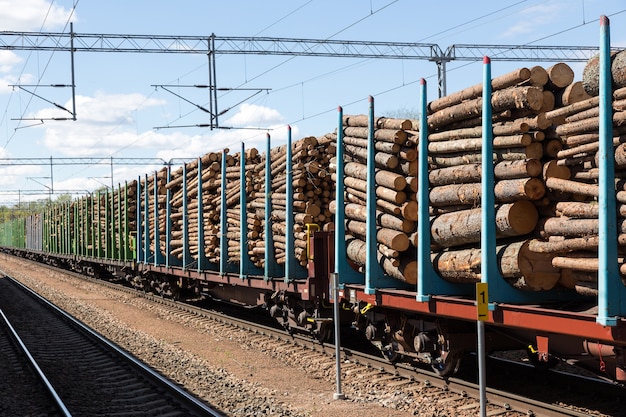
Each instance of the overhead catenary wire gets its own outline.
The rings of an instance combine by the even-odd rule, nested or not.
[[[80,0],[75,0],[65,23],[63,30],[63,34],[69,25]],[[40,83],[50,64],[54,55],[53,51],[44,67],[43,72],[40,73],[38,79],[38,83]],[[55,2],[51,1],[41,26],[40,31],[43,29],[49,16],[49,14]],[[23,119],[30,106],[34,95],[31,95],[25,107],[22,112],[20,119]],[[6,116],[12,99],[9,98],[2,120],[0,120],[0,124],[7,122]],[[28,54],[27,59],[22,68],[18,80],[20,80],[32,55],[32,52]],[[9,145],[15,136],[17,129],[14,129],[13,133],[8,137],[3,149],[6,149]],[[21,123],[18,120],[18,129]]]

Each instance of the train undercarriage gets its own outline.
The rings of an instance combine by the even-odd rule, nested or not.
[[[314,292],[313,288],[328,288],[328,280],[311,277],[298,283],[297,292],[286,289],[257,288],[253,286],[228,284],[172,274],[171,270],[159,271],[138,267],[135,263],[109,262],[73,257],[55,256],[47,254],[15,251],[15,255],[105,280],[122,282],[139,290],[174,299],[196,299],[208,297],[240,306],[261,308],[289,333],[307,334],[325,343],[334,342],[334,331],[332,305],[325,291]],[[341,298],[340,303],[340,318],[343,328],[350,328],[349,334],[366,340],[391,362],[401,361],[430,366],[439,375],[452,375],[458,370],[465,354],[477,351],[476,322],[468,319],[425,314],[377,305],[360,300]],[[560,362],[581,366],[602,377],[622,383],[626,381],[626,349],[618,343],[612,344],[582,336],[537,331],[530,328],[488,325],[486,329],[485,345],[487,353],[512,350],[527,351],[527,361],[540,368],[548,368]],[[309,298],[302,298],[302,288],[310,289]]]

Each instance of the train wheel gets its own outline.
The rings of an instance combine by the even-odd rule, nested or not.
[[[435,373],[440,376],[446,376],[451,375],[457,372],[461,364],[461,353],[452,351],[440,356],[441,362],[430,365]]]
[[[321,321],[318,336],[318,340],[322,343],[334,343],[334,325],[332,319],[327,321]]]

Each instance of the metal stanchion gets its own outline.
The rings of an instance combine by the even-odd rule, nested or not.
[[[340,331],[339,308],[339,292],[338,273],[329,273],[332,280],[333,294],[333,318],[334,322],[335,344],[336,370],[336,391],[333,396],[333,400],[341,400],[345,399],[345,395],[342,393],[341,380],[341,363],[340,340]]]

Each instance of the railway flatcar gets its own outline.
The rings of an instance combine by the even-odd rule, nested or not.
[[[286,145],[272,147],[269,134],[265,152],[243,147],[233,155],[229,150],[209,153],[176,169],[169,166],[104,192],[94,193],[67,203],[51,204],[41,212],[0,225],[1,250],[106,279],[124,281],[136,287],[174,298],[208,296],[239,304],[265,307],[288,331],[309,333],[324,341],[332,340],[331,301],[342,303],[341,320],[376,345],[389,360],[408,360],[425,363],[444,376],[457,371],[464,353],[477,350],[476,321],[486,325],[485,350],[526,349],[532,362],[547,367],[557,358],[578,363],[619,382],[626,381],[626,301],[624,247],[626,149],[623,145],[626,71],[609,71],[609,45],[603,41],[595,72],[601,76],[577,82],[567,64],[521,69],[492,78],[490,61],[486,58],[484,83],[427,103],[425,81],[421,88],[421,120],[375,117],[373,97],[366,115],[344,115],[340,108],[334,133],[292,141],[290,128]],[[331,300],[333,280],[340,288],[341,300]],[[603,18],[603,34],[608,30],[608,21]]]

